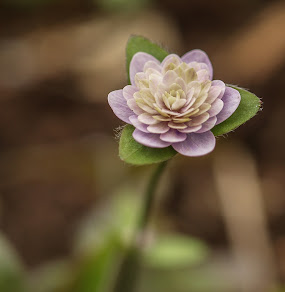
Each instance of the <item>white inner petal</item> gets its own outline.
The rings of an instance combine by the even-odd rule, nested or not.
[[[210,73],[207,65],[203,63],[193,62],[186,64],[176,55],[172,54],[167,57],[160,65],[152,61],[148,61],[144,66],[144,71],[136,74],[135,81],[138,91],[134,93],[132,101],[128,102],[129,106],[138,116],[138,121],[146,125],[149,132],[159,134],[166,133],[170,128],[178,130],[184,133],[191,133],[199,130],[202,124],[206,121],[221,108],[221,104],[218,105],[216,100],[223,94],[223,90],[221,82],[213,81],[210,80]]]

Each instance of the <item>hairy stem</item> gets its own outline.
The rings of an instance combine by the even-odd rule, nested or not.
[[[138,228],[137,232],[143,232],[147,225],[149,221],[153,205],[155,198],[155,193],[161,176],[167,164],[167,161],[160,163],[153,173],[150,179],[146,192],[144,200],[144,207],[143,205],[141,216],[138,223]]]
[[[159,164],[153,173],[151,177],[145,194],[141,215],[139,219],[137,229],[135,232],[135,237],[133,241],[122,262],[115,286],[114,292],[133,292],[136,290],[136,286],[140,269],[140,248],[137,243],[137,238],[142,238],[148,225],[155,197],[156,190],[160,179],[167,164],[167,161],[166,161]]]

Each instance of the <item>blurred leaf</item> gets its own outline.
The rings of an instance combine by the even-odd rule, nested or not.
[[[139,197],[134,195],[136,191],[128,185],[121,188],[117,189],[111,201],[107,201],[107,204],[96,210],[84,223],[79,232],[76,245],[76,249],[78,256],[83,257],[79,268],[73,277],[74,281],[68,291],[75,292],[107,292],[111,291],[121,258],[133,237],[134,229],[136,225],[139,205],[138,202]]]
[[[144,146],[134,140],[132,134],[135,128],[130,125],[126,125],[123,130],[120,138],[119,149],[119,155],[122,160],[128,163],[135,165],[144,165],[148,164],[157,163],[168,160],[178,153],[170,146],[165,148],[152,148]]]
[[[117,188],[111,199],[96,207],[82,223],[76,235],[75,244],[75,253],[93,253],[96,247],[99,248],[103,245],[115,234],[119,237],[123,245],[128,246],[133,237],[134,229],[137,224],[137,220],[140,206],[139,202],[141,197],[136,196],[138,190],[128,185]]]
[[[39,267],[31,272],[30,279],[30,283],[32,288],[31,291],[42,292],[59,292],[66,291],[65,288],[69,283],[70,279],[70,271],[71,266],[69,261],[60,260],[56,260]]]
[[[22,292],[27,291],[27,285],[24,273],[23,268],[14,250],[7,240],[0,233],[0,291],[15,292]]]
[[[126,62],[128,78],[128,82],[130,83],[129,68],[132,57],[138,52],[144,52],[149,54],[153,56],[159,60],[160,61],[161,61],[169,54],[165,50],[156,44],[145,38],[140,36],[131,36],[128,41],[126,48]]]
[[[261,101],[260,100],[257,96],[252,93],[241,88],[230,85],[229,86],[231,87],[239,91],[239,92],[241,96],[241,101],[239,106],[232,116],[231,116],[226,120],[220,124],[216,126],[211,130],[215,136],[217,136],[222,135],[234,130],[235,129],[256,115],[259,110],[261,105]]]
[[[182,269],[178,269],[160,270],[152,269],[144,270],[141,275],[141,279],[139,283],[139,287],[138,292],[155,292],[159,291],[168,292],[187,292],[191,291],[202,292],[231,292],[236,291],[235,284],[231,281],[229,282],[225,277],[225,273],[217,272],[205,264],[201,267],[190,267]]]
[[[205,259],[208,254],[208,250],[204,243],[196,239],[180,235],[176,235],[163,235],[157,238],[157,240],[150,247],[146,249],[145,254],[145,263],[152,267],[158,268],[175,269],[188,266],[193,265],[200,263]]]
[[[119,262],[120,257],[122,253],[122,247],[119,240],[116,236],[109,236],[105,243],[96,250],[93,255],[88,255],[85,260],[82,264],[78,274],[74,276],[75,278],[74,283],[71,289],[72,292],[104,292],[111,291],[112,286],[113,282],[113,276],[116,274],[115,271]]]
[[[135,11],[141,9],[143,9],[149,2],[149,0],[103,0],[94,0],[94,2],[98,4],[100,8],[109,11]]]

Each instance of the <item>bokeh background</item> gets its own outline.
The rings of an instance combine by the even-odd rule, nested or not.
[[[213,64],[215,78],[247,88],[262,98],[264,110],[245,125],[224,137],[219,138],[215,151],[206,157],[195,159],[177,157],[171,162],[163,180],[152,218],[150,241],[143,264],[138,291],[184,292],[189,291],[245,292],[282,291],[285,280],[285,145],[284,127],[285,107],[285,2],[268,0],[60,0],[1,0],[0,5],[0,292],[111,292],[125,248],[130,239],[146,182],[154,167],[131,167],[119,160],[115,128],[122,124],[113,114],[107,103],[107,95],[110,91],[121,88],[126,84],[125,57],[125,46],[130,34],[142,35],[160,44],[170,52],[181,54],[195,48],[201,48],[207,52]]]

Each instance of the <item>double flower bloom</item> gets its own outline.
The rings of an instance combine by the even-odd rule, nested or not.
[[[232,115],[239,105],[241,97],[238,91],[225,85],[221,80],[213,80],[213,67],[208,57],[202,50],[193,50],[180,57],[174,54],[168,55],[161,63],[151,55],[141,52],[135,54],[132,59],[129,68],[131,84],[126,86],[122,89],[111,92],[108,96],[108,101],[114,113],[123,121],[134,126],[133,138],[140,144],[154,148],[163,148],[171,145],[177,152],[187,156],[200,156],[211,152],[215,146],[215,137],[210,130],[216,125],[227,119]]]

